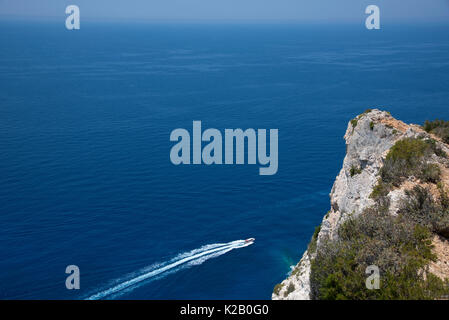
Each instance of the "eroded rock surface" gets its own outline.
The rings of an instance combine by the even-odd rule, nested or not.
[[[317,239],[317,249],[321,246],[325,238],[335,239],[340,225],[349,217],[358,215],[375,203],[370,196],[379,178],[379,170],[383,167],[383,162],[389,150],[398,140],[408,137],[430,137],[438,141],[439,146],[449,154],[449,149],[447,145],[443,144],[439,138],[427,133],[418,125],[409,125],[394,118],[387,112],[375,109],[367,111],[349,122],[344,136],[347,151],[344,159],[342,168],[335,181],[330,196],[331,209],[323,219]],[[280,284],[273,293],[272,299],[301,300],[310,299],[310,266],[315,253],[306,251],[300,261],[295,267],[291,275]],[[417,182],[412,177],[399,188],[392,190],[388,195],[390,202],[390,214],[396,214],[405,195],[405,190],[412,188]],[[431,265],[438,275],[446,269],[445,261]],[[449,186],[449,172],[442,166],[443,183]],[[438,249],[447,248],[446,243],[439,239],[434,239]]]

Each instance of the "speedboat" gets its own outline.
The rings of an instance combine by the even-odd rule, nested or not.
[[[245,240],[245,243],[254,242],[255,240],[255,238],[249,238]]]

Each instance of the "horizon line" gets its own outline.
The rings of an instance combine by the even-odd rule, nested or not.
[[[148,24],[157,23],[163,24],[172,23],[209,24],[290,24],[302,25],[306,24],[317,25],[330,24],[328,25],[343,24],[350,25],[359,24],[365,24],[365,18],[343,19],[285,19],[274,18],[270,19],[262,18],[237,18],[233,19],[223,18],[218,19],[216,18],[140,18],[118,17],[97,17],[87,16],[81,19],[88,23],[108,23],[112,22],[123,23],[144,23]],[[53,16],[55,15],[47,16],[0,14],[0,22],[5,21],[22,21],[26,20],[33,21],[46,22],[65,21],[67,15]],[[392,25],[402,24],[411,25],[445,25],[449,24],[449,20],[443,18],[439,19],[427,20],[399,19],[383,18],[383,25],[387,24]]]

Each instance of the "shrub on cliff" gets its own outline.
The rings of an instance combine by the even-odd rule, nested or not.
[[[433,299],[441,297],[448,292],[448,284],[430,274],[423,275],[429,262],[436,259],[431,250],[431,233],[427,228],[410,220],[403,216],[395,217],[388,214],[386,208],[379,205],[367,210],[362,214],[343,223],[339,229],[337,241],[329,241],[318,249],[315,259],[312,262],[310,279],[313,299]],[[377,265],[381,273],[380,278],[380,290],[368,290],[365,285],[366,276],[365,271],[369,265]]]
[[[389,151],[380,172],[378,183],[374,188],[371,196],[375,201],[375,205],[356,217],[350,217],[339,226],[337,237],[331,240],[322,238],[322,243],[315,253],[315,257],[311,262],[310,284],[312,299],[440,299],[449,296],[449,280],[444,281],[429,272],[429,263],[437,259],[432,250],[432,240],[435,234],[449,238],[449,196],[441,182],[441,170],[439,165],[435,163],[435,156],[447,158],[445,153],[434,139],[429,139],[423,136],[416,138],[407,138],[397,141]],[[417,186],[407,191],[397,216],[389,214],[389,200],[388,193],[412,176],[423,182],[437,184],[440,195],[432,195],[429,189]],[[376,265],[380,271],[380,290],[370,290],[366,288],[366,267]],[[425,130],[443,137],[449,130],[449,122],[426,122]],[[350,172],[352,176],[357,173],[354,166]]]
[[[424,128],[424,130],[430,133],[432,133],[440,137],[445,143],[449,143],[449,121],[437,120],[433,121],[425,121]]]
[[[376,186],[374,186],[373,190],[370,196],[371,198],[375,199],[379,199],[383,198],[387,196],[392,187],[391,184],[385,183],[380,177]]]
[[[362,173],[362,169],[361,168],[354,165],[352,165],[350,171],[350,176],[353,177],[355,175]]]
[[[318,236],[321,229],[321,225],[320,224],[317,228],[316,226],[314,233],[310,242],[308,246],[308,250],[309,254],[311,254],[315,253],[317,245]]]
[[[397,187],[401,183],[403,179],[411,175],[416,175],[420,170],[425,157],[429,156],[431,153],[431,145],[422,140],[414,138],[406,138],[397,142],[390,150],[387,155],[383,166],[379,172],[383,182],[387,183],[391,183]]]
[[[440,198],[440,202],[443,208],[444,209],[449,211],[449,192],[446,191],[444,186],[445,185],[440,182],[437,185],[437,187],[439,191]]]
[[[420,170],[417,174],[417,176],[421,181],[425,182],[434,183],[438,183],[440,180],[441,175],[441,171],[438,165],[433,163],[431,164],[425,164],[421,165],[421,169]]]
[[[387,155],[382,168],[380,170],[380,177],[378,185],[374,187],[371,197],[374,199],[387,195],[394,186],[398,187],[407,177],[414,176],[425,182],[437,183],[440,179],[440,170],[437,164],[426,163],[433,154],[441,157],[445,155],[443,151],[439,148],[434,140],[430,139],[426,140],[415,138],[406,138],[396,142]]]
[[[445,202],[447,196],[444,192],[440,195],[440,199],[437,201],[434,200],[432,195],[428,189],[417,185],[411,190],[406,190],[406,198],[401,207],[400,212],[405,216],[411,219],[415,222],[444,237],[449,238],[449,210]]]
[[[286,297],[292,292],[295,290],[295,287],[293,283],[290,283],[288,287],[287,286],[287,290],[284,293],[284,297]]]
[[[274,294],[279,295],[280,292],[284,285],[281,283],[279,283],[275,285],[274,290],[273,289]]]

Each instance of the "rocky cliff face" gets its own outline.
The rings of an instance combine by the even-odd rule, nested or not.
[[[431,137],[419,125],[408,125],[395,119],[387,112],[375,109],[367,111],[349,122],[345,136],[347,152],[340,172],[335,181],[330,195],[331,209],[323,219],[320,231],[312,241],[316,241],[316,249],[323,245],[325,238],[336,239],[338,227],[349,217],[358,215],[375,203],[370,196],[379,178],[379,171],[389,150],[398,140],[408,137]],[[291,275],[275,288],[271,299],[303,300],[310,299],[311,290],[310,285],[311,260],[315,257],[309,245],[309,250],[305,252],[302,258],[295,268]],[[404,185],[389,192],[388,196],[390,200],[390,213],[394,215],[397,213],[401,199],[405,196],[405,189],[418,182],[413,177],[405,181]],[[447,255],[449,244],[443,239],[435,239],[435,242],[443,253],[440,260],[433,267],[437,275],[449,275],[449,263],[443,260],[448,259]],[[441,165],[442,173],[442,182],[449,187],[449,171],[446,165]],[[438,137],[432,136],[443,150],[449,154],[449,148]]]

